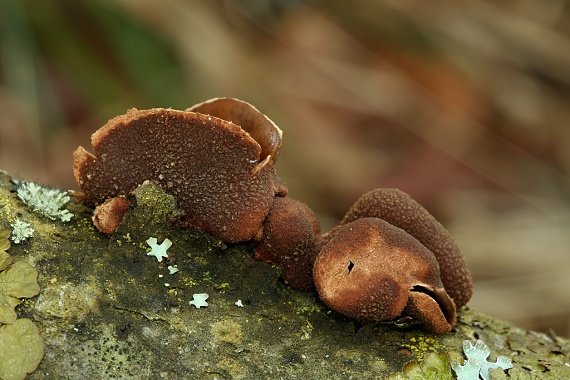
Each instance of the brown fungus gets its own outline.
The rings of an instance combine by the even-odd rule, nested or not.
[[[304,203],[288,198],[276,197],[269,214],[263,224],[263,236],[254,249],[254,259],[276,264],[282,268],[282,277],[284,281],[297,290],[308,291],[313,289],[312,267],[319,248],[320,234],[320,228],[316,217],[310,208]]]
[[[181,111],[168,109],[130,110],[124,115],[114,118],[92,135],[93,155],[80,146],[74,153],[74,174],[81,191],[73,193],[79,201],[93,208],[111,198],[126,196],[146,180],[159,184],[164,191],[174,196],[179,206],[185,213],[184,220],[188,226],[198,228],[227,242],[241,242],[250,240],[257,235],[276,195],[285,195],[287,191],[284,185],[275,174],[274,165],[281,143],[281,131],[266,117],[249,104],[235,99],[216,99],[193,108],[201,111],[224,116],[230,115],[236,123],[215,116],[193,111]],[[244,124],[246,129],[235,123]]]
[[[108,235],[112,235],[119,225],[122,220],[125,213],[131,205],[132,202],[121,196],[118,197],[110,198],[95,208],[93,216],[93,223],[99,231]]]
[[[435,255],[440,267],[441,279],[446,291],[453,300],[458,308],[466,304],[472,296],[472,278],[465,261],[454,239],[446,229],[424,208],[407,194],[397,189],[381,188],[370,191],[360,197],[347,213],[340,224],[345,224],[361,218],[370,217],[380,218],[393,225],[404,230],[420,242]]]
[[[234,98],[216,98],[195,105],[185,110],[217,117],[240,126],[245,131],[249,133],[252,138],[260,144],[262,160],[269,156],[273,157],[273,161],[275,161],[282,145],[282,131],[266,116],[257,110],[253,105]]]
[[[455,323],[455,305],[444,289],[439,276],[439,269],[436,259],[430,251],[413,237],[402,230],[378,218],[362,218],[350,223],[336,227],[326,237],[326,241],[315,261],[313,270],[315,285],[321,299],[332,309],[350,317],[363,324],[393,320],[401,316],[408,316],[421,324],[424,329],[438,333],[448,332]]]

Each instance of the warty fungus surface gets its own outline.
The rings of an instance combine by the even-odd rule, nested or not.
[[[235,99],[217,99],[195,108],[228,117],[246,126],[247,130],[235,123],[215,116],[193,111],[181,111],[161,108],[146,110],[131,109],[126,114],[112,119],[92,135],[93,155],[80,146],[74,153],[74,174],[81,191],[72,193],[85,205],[93,207],[103,204],[108,199],[128,195],[146,180],[159,184],[165,191],[175,197],[179,206],[185,213],[184,219],[188,226],[195,227],[218,237],[227,242],[241,242],[250,240],[258,233],[276,195],[284,196],[287,190],[275,174],[274,165],[281,143],[281,131],[271,122],[251,105]]]
[[[295,289],[309,291],[314,288],[312,272],[313,264],[319,248],[320,236],[320,227],[316,217],[311,209],[305,204],[290,198],[283,198],[279,197],[274,199],[273,206],[263,224],[263,235],[261,240],[254,249],[254,257],[259,260],[276,264],[282,267],[282,279]]]
[[[361,218],[370,217],[379,218],[407,232],[432,252],[439,264],[441,280],[446,291],[453,300],[458,308],[466,304],[472,296],[472,278],[464,258],[451,234],[424,208],[407,194],[397,189],[383,188],[378,188],[367,193],[359,198],[346,214],[340,224],[345,224]]]
[[[315,285],[321,299],[331,308],[364,324],[393,320],[401,316],[409,316],[426,330],[438,333],[448,332],[455,323],[455,305],[446,293],[440,279],[439,267],[433,254],[414,238],[402,230],[378,218],[362,218],[337,227],[330,232],[314,264],[314,277]]]

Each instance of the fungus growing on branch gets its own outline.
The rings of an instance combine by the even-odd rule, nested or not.
[[[428,331],[443,333],[451,330],[456,321],[456,308],[466,304],[472,295],[472,279],[459,249],[447,230],[421,206],[404,193],[394,189],[376,189],[362,196],[347,213],[339,226],[322,236],[316,216],[306,204],[286,197],[288,189],[275,173],[275,162],[282,144],[282,132],[273,122],[251,105],[236,99],[220,98],[203,102],[184,111],[168,109],[132,110],[111,120],[92,135],[93,154],[80,147],[74,153],[74,174],[81,191],[71,192],[81,203],[94,208],[93,222],[100,231],[108,235],[114,234],[128,209],[140,207],[138,193],[148,185],[168,195],[170,204],[178,211],[167,219],[178,226],[197,228],[228,243],[252,242],[255,259],[281,266],[283,281],[298,290],[309,291],[315,288],[324,302],[331,308],[364,324],[403,318],[412,320]],[[160,261],[167,256],[168,238],[159,246],[155,237],[146,241],[152,248],[150,253]],[[197,294],[191,303],[198,307],[206,306],[207,294]],[[171,274],[176,272],[175,267],[168,267]]]

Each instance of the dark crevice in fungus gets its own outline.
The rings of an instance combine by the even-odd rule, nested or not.
[[[349,260],[349,264],[347,270],[348,268],[349,275],[350,273],[354,267],[355,264],[354,263],[352,260]]]

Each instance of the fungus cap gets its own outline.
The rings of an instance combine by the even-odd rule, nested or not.
[[[249,103],[233,98],[215,98],[195,105],[186,110],[216,117],[233,123],[240,126],[245,131],[256,141],[260,144],[262,150],[260,155],[262,160],[271,155],[275,160],[282,145],[282,132],[275,123]]]
[[[438,265],[434,255],[415,239],[404,231],[378,218],[362,218],[350,223],[336,227],[327,236],[324,245],[315,261],[313,272],[315,285],[321,299],[331,308],[364,324],[392,320],[403,315],[408,303],[417,299],[415,292],[421,292],[420,303],[424,302],[431,307],[413,311],[410,316],[431,331],[430,326],[438,326],[437,332],[449,331],[455,322],[455,307],[453,301],[446,294],[440,279]],[[443,325],[445,329],[438,328]]]
[[[367,193],[360,197],[346,214],[340,224],[345,224],[361,218],[370,217],[379,218],[407,232],[415,238],[434,254],[439,264],[441,279],[446,291],[453,300],[458,308],[466,304],[472,296],[472,278],[464,258],[451,234],[424,208],[407,194],[397,189],[379,188]]]
[[[247,124],[258,140],[235,123],[213,116],[191,111],[180,111],[168,109],[130,110],[124,115],[114,118],[92,135],[93,155],[80,146],[74,153],[74,174],[81,191],[73,193],[79,201],[93,208],[111,198],[128,195],[146,180],[159,184],[165,192],[174,196],[179,206],[185,213],[184,219],[188,226],[195,227],[229,242],[248,241],[257,234],[276,194],[283,195],[288,191],[275,174],[275,158],[281,145],[281,131],[271,122],[256,127],[260,120],[269,120],[245,102],[233,100],[223,103],[232,110],[226,112],[243,115],[239,121]]]

